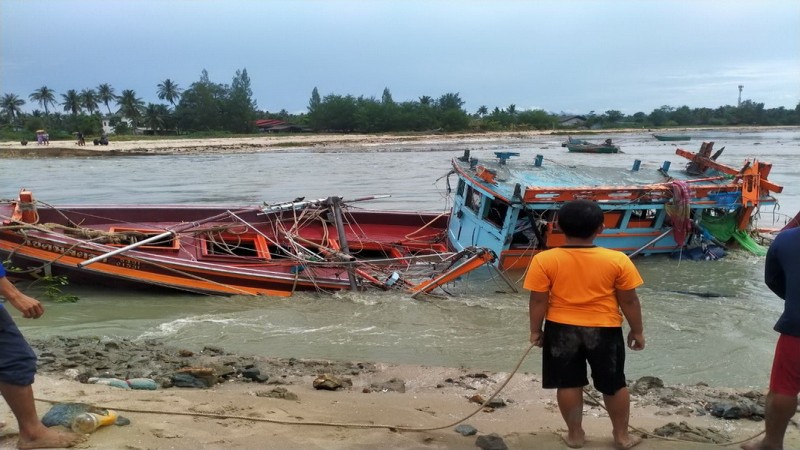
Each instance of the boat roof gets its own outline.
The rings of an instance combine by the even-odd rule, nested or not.
[[[475,162],[463,157],[453,159],[453,166],[465,176],[495,195],[509,200],[513,198],[517,188],[521,190],[516,194],[527,202],[564,201],[569,196],[576,198],[585,196],[605,200],[615,200],[615,193],[629,192],[641,196],[645,191],[654,200],[671,194],[671,181],[680,180],[690,182],[693,189],[705,192],[718,191],[723,192],[736,190],[740,188],[731,175],[727,175],[712,169],[699,176],[689,175],[682,166],[655,169],[651,166],[633,171],[633,159],[630,168],[610,167],[599,165],[575,164],[548,159],[537,164],[537,157],[521,156],[515,152],[495,152],[496,157],[479,159]],[[629,201],[633,195],[618,195],[618,201]],[[654,193],[663,190],[663,195]],[[570,195],[561,195],[567,191]]]

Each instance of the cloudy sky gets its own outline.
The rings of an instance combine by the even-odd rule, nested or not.
[[[518,110],[540,108],[552,112],[584,113],[614,109],[630,114],[640,111],[648,113],[661,106],[715,107],[737,103],[738,85],[745,86],[741,97],[765,104],[766,108],[794,108],[800,101],[800,0],[630,0],[446,1],[432,0],[292,1],[220,0],[0,0],[0,91],[24,98],[43,85],[61,94],[70,89],[81,90],[109,82],[118,92],[131,88],[146,102],[157,102],[156,85],[168,77],[186,89],[206,68],[212,81],[229,84],[237,69],[247,68],[259,110],[304,112],[314,86],[322,96],[331,94],[379,97],[387,86],[396,101],[416,100],[424,94],[435,98],[450,91],[459,93],[469,113],[481,106],[504,108],[514,103]],[[40,107],[28,101],[27,111]]]

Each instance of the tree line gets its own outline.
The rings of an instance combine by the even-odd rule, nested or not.
[[[321,96],[316,87],[312,89],[306,112],[291,115],[285,109],[278,112],[260,111],[252,97],[251,82],[246,69],[237,70],[230,84],[215,83],[210,80],[207,71],[203,70],[199,79],[184,90],[174,81],[168,78],[156,85],[156,95],[167,103],[145,103],[134,90],[126,89],[117,94],[111,84],[103,83],[92,89],[71,89],[57,97],[54,90],[43,86],[28,95],[28,100],[41,107],[28,114],[21,109],[27,102],[17,94],[5,93],[0,98],[0,129],[5,136],[28,133],[38,129],[48,129],[52,139],[65,138],[78,131],[86,135],[101,134],[101,117],[107,114],[116,134],[134,134],[144,129],[153,134],[237,133],[244,134],[256,132],[255,119],[279,119],[316,132],[372,133],[387,132],[441,131],[451,132],[591,128],[625,128],[760,125],[800,125],[800,102],[794,109],[778,108],[766,109],[763,104],[748,99],[735,106],[726,105],[715,108],[698,108],[663,106],[649,113],[639,112],[628,116],[614,109],[597,115],[594,111],[577,115],[581,120],[579,125],[562,126],[562,121],[568,114],[548,112],[540,109],[518,110],[515,104],[491,110],[482,104],[474,113],[467,112],[459,93],[445,93],[437,97],[424,95],[414,100],[395,102],[388,87],[384,89],[381,98],[333,94]]]

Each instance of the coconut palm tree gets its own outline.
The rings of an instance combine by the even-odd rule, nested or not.
[[[115,89],[105,82],[97,87],[97,94],[98,100],[104,103],[108,110],[109,115],[111,115],[110,107],[109,106],[109,102],[116,101],[117,97],[115,94]]]
[[[143,115],[143,121],[146,126],[155,132],[156,130],[160,130],[164,128],[165,116],[168,113],[166,105],[158,105],[151,103],[149,103],[146,108]]]
[[[179,88],[178,84],[174,82],[169,78],[158,84],[158,89],[157,94],[159,99],[166,99],[174,108],[175,102],[179,99],[181,95],[182,89]]]
[[[92,89],[85,89],[80,92],[81,104],[87,111],[88,109],[89,114],[93,114],[98,108],[98,102],[99,98],[96,92]]]
[[[62,103],[64,111],[69,112],[73,115],[77,115],[81,109],[81,97],[79,93],[73,89],[69,89],[66,94],[62,94],[63,101]]]
[[[137,98],[134,90],[123,90],[117,101],[119,108],[118,112],[123,116],[129,119],[133,122],[133,126],[136,127],[142,116],[142,112],[144,109],[144,102],[139,98]]]
[[[49,115],[48,105],[55,107],[56,103],[55,98],[55,91],[51,89],[46,86],[42,86],[31,94],[29,95],[29,99],[36,102],[45,109],[45,116]]]
[[[3,94],[2,98],[0,98],[0,109],[7,117],[9,123],[13,122],[15,115],[17,118],[21,117],[22,112],[21,108],[26,102],[14,94]]]
[[[482,117],[488,114],[488,108],[484,105],[483,105],[478,108],[477,113],[478,116]]]

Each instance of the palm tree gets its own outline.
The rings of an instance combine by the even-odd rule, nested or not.
[[[56,106],[55,95],[55,91],[51,89],[46,86],[42,86],[31,94],[29,95],[29,99],[36,102],[45,109],[45,115],[49,115],[48,104],[52,106]]]
[[[165,113],[168,114],[166,110],[166,105],[158,105],[151,103],[149,103],[146,108],[143,115],[144,124],[154,132],[162,129],[164,125]]]
[[[119,108],[118,112],[123,116],[129,119],[133,122],[133,126],[136,127],[140,118],[141,118],[144,107],[144,103],[141,99],[137,98],[134,90],[123,90],[117,101]]]
[[[180,98],[182,89],[179,88],[177,83],[168,78],[163,81],[164,82],[158,84],[158,89],[157,94],[159,99],[165,99],[171,103],[174,108],[176,101]]]
[[[79,93],[73,89],[69,89],[66,94],[62,94],[63,101],[62,103],[64,111],[71,112],[71,114],[76,115],[80,112],[81,108],[81,97]]]
[[[113,86],[112,88],[108,83],[103,83],[97,87],[97,96],[98,100],[104,103],[107,107],[109,115],[111,115],[110,107],[109,106],[109,102],[116,101],[117,97],[115,94]]]
[[[97,93],[92,89],[85,89],[80,92],[81,102],[82,106],[91,114],[98,109],[98,101],[99,99]]]
[[[0,110],[7,115],[9,123],[13,122],[15,115],[17,118],[21,117],[22,112],[21,108],[26,102],[14,94],[4,94],[0,100]]]
[[[515,124],[517,120],[517,114],[516,105],[514,104],[510,104],[507,108],[507,112],[511,118],[512,125],[513,124]]]
[[[421,96],[419,99],[421,105],[429,105],[431,104],[433,100],[430,96],[424,95],[425,96]]]
[[[484,105],[483,105],[478,108],[477,113],[478,116],[482,117],[488,114],[488,108]]]

